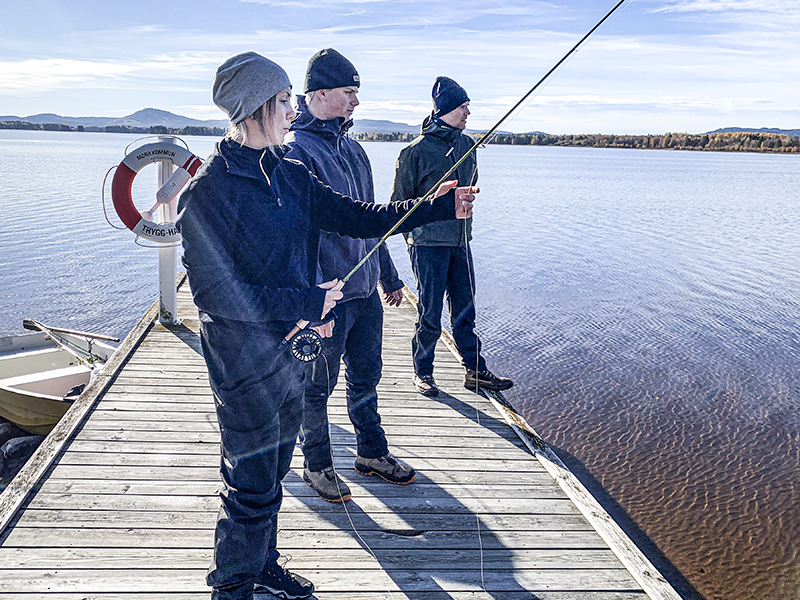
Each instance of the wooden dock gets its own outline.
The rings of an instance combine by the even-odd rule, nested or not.
[[[436,377],[443,393],[437,398],[424,398],[411,385],[410,341],[415,313],[412,303],[385,312],[384,373],[379,389],[380,412],[392,452],[418,469],[417,483],[398,487],[354,472],[355,438],[347,416],[342,385],[337,386],[329,404],[336,468],[352,489],[353,499],[345,505],[325,502],[302,482],[302,454],[297,449],[279,518],[279,551],[290,558],[289,568],[311,579],[317,587],[316,599],[347,600],[583,599],[606,600],[679,599],[672,588],[500,394],[487,399],[463,389],[463,372],[444,337],[437,352]],[[219,487],[218,430],[199,339],[197,314],[187,289],[178,292],[181,326],[166,328],[154,322],[156,311],[152,308],[122,344],[110,367],[112,371],[92,383],[0,498],[0,599],[86,600],[90,599],[193,600],[210,597],[204,579],[211,557]]]

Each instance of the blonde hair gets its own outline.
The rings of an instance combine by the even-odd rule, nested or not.
[[[243,145],[247,143],[247,127],[245,123],[246,119],[251,119],[255,121],[261,131],[269,141],[271,146],[281,145],[282,139],[275,121],[278,93],[272,97],[249,116],[236,123],[231,123],[225,135],[225,138],[238,142]]]

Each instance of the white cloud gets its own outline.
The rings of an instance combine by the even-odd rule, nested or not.
[[[128,75],[136,70],[135,66],[106,61],[77,60],[55,58],[51,59],[34,59],[18,61],[0,61],[0,88],[9,93],[24,93],[33,94],[72,86],[87,87],[103,81]]]
[[[490,126],[586,32],[604,10],[588,3],[466,0],[455,6],[450,2],[413,0],[308,0],[299,18],[287,1],[244,0],[229,7],[235,13],[228,22],[214,22],[220,13],[195,13],[191,23],[165,21],[166,25],[144,25],[73,33],[69,40],[0,38],[0,93],[5,113],[25,111],[108,115],[153,106],[199,118],[219,118],[209,98],[215,67],[235,52],[254,49],[282,65],[300,92],[308,58],[322,47],[336,47],[358,67],[363,81],[357,116],[418,124],[430,110],[430,89],[436,75],[452,76],[468,90],[475,108],[470,126]],[[507,129],[576,132],[586,114],[592,118],[589,124],[612,132],[646,128],[647,117],[660,126],[669,117],[686,129],[703,129],[702,120],[747,118],[751,123],[767,117],[783,120],[786,127],[796,127],[800,121],[796,98],[800,96],[800,54],[796,32],[800,19],[800,0],[636,0],[607,27],[603,28],[542,87],[532,105],[515,118]]]
[[[777,14],[786,14],[787,11],[800,10],[800,3],[796,0],[670,0],[662,7],[653,11],[656,12],[703,12],[718,13],[735,11],[740,12],[759,12]]]
[[[210,103],[206,105],[181,105],[176,107],[177,113],[187,117],[203,120],[226,120],[226,114],[213,104]]]

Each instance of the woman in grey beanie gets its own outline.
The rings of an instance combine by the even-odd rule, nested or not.
[[[318,324],[314,328],[322,337],[330,336],[335,322],[320,323],[342,296],[337,280],[317,285],[316,278],[320,229],[358,238],[381,237],[414,206],[414,200],[384,204],[361,203],[331,191],[298,162],[284,158],[287,150],[281,144],[294,116],[289,78],[280,66],[254,52],[233,55],[218,68],[213,87],[213,100],[230,117],[231,129],[181,195],[177,225],[182,235],[183,261],[200,318],[201,341],[221,432],[221,505],[215,533],[214,559],[206,578],[215,600],[252,600],[254,588],[263,588],[284,599],[306,598],[314,592],[312,583],[278,565],[277,517],[282,497],[281,481],[288,472],[302,413],[305,381],[310,363],[303,363],[278,346],[299,319]],[[454,188],[455,181],[441,185],[436,198],[422,202],[397,233],[434,221],[468,218],[477,188]]]

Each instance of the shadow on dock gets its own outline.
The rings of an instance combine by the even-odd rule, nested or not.
[[[376,477],[358,474],[352,467],[352,460],[342,457],[341,446],[334,459],[337,472],[353,487],[353,498],[345,503],[332,503],[319,498],[293,470],[286,476],[284,484],[305,507],[325,521],[328,527],[346,532],[366,553],[359,559],[376,563],[375,577],[386,579],[386,593],[396,593],[405,598],[445,599],[453,597],[440,582],[466,590],[486,592],[488,598],[500,599],[519,596],[535,600],[541,598],[518,583],[515,578],[514,551],[506,546],[481,518],[441,486],[419,471],[415,482],[406,486],[392,485]],[[405,510],[399,509],[399,503],[392,512],[369,513],[358,502],[370,497],[391,507],[393,500],[401,497],[413,499]],[[422,507],[430,498],[447,507],[437,520],[430,507],[424,512],[413,512],[414,500]],[[352,437],[353,441],[345,447],[355,461],[355,439],[353,434],[338,426],[331,425],[331,438]],[[460,404],[474,415],[475,409],[443,393],[442,401],[447,404]],[[483,413],[480,419],[503,424]],[[453,540],[458,541],[459,549],[452,548]],[[279,519],[289,517],[282,514]],[[301,493],[305,486],[307,493]]]

